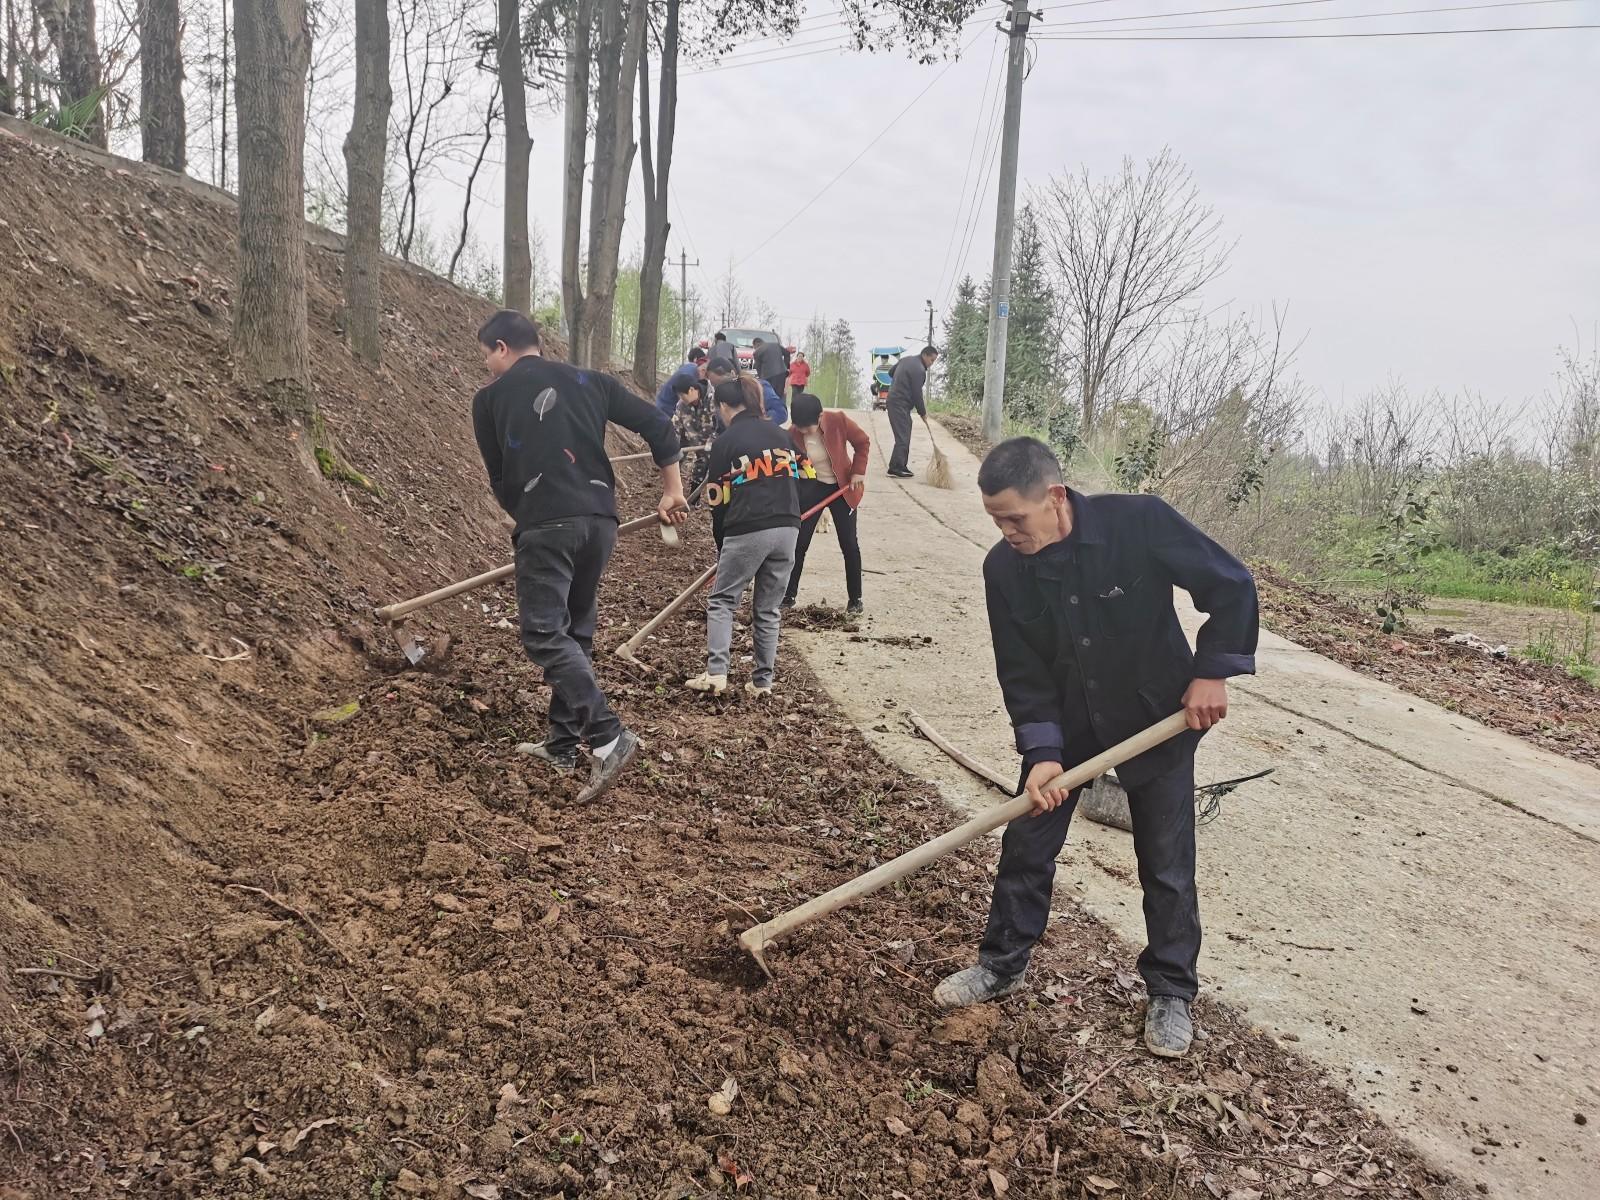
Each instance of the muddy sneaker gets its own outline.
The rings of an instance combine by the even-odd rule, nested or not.
[[[1189,1002],[1180,997],[1156,996],[1149,1000],[1144,1028],[1144,1039],[1147,1049],[1156,1056],[1167,1058],[1183,1057],[1190,1049],[1193,1033]]]
[[[727,675],[712,675],[708,673],[703,673],[686,681],[685,686],[691,690],[702,693],[719,696],[726,692],[728,685]]]
[[[983,966],[973,966],[951,975],[939,983],[933,993],[934,1002],[945,1009],[964,1007],[1002,998],[1018,991],[1025,985],[1025,971],[1013,976],[1002,976]]]
[[[793,609],[796,605],[796,597],[792,596],[784,596],[780,603],[781,610],[788,610]]]
[[[551,748],[547,742],[523,743],[516,746],[516,753],[536,758],[550,765],[559,771],[570,771],[576,768],[578,761],[576,749],[563,750]]]
[[[745,683],[744,690],[748,695],[758,698],[770,698],[773,693],[773,685],[769,683],[765,685],[757,685],[753,681]]]
[[[591,773],[589,784],[577,797],[577,803],[588,803],[598,798],[608,791],[636,754],[640,746],[638,737],[625,729],[605,755],[590,754]]]
[[[849,601],[846,607],[846,614],[852,616],[858,616],[864,614],[864,604],[861,599],[857,598]]]

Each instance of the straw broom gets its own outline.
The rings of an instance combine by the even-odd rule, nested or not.
[[[948,490],[954,488],[953,479],[948,460],[939,448],[932,435],[931,426],[924,415],[922,420],[929,437],[932,448],[932,457],[926,473],[926,480],[931,486]]]

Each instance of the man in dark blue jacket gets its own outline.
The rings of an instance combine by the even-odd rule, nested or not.
[[[688,360],[667,377],[658,390],[655,399],[656,408],[670,421],[674,419],[680,398],[687,387],[699,389],[703,398],[709,399],[710,388],[706,382],[707,374],[707,352],[698,346],[690,351]]]
[[[1227,714],[1226,677],[1254,672],[1259,615],[1253,578],[1240,562],[1156,496],[1084,495],[1065,487],[1055,454],[1034,438],[1016,438],[999,444],[986,456],[978,480],[985,507],[1004,536],[983,566],[998,678],[1022,758],[1022,788],[1033,802],[1033,813],[1006,827],[987,927],[975,965],[941,982],[934,996],[946,1008],[995,999],[1021,989],[1032,948],[1046,930],[1055,865],[1078,795],[1047,786],[1062,773],[1182,708],[1190,730],[1116,769],[1128,793],[1149,943],[1138,961],[1150,998],[1144,1033],[1146,1045],[1156,1055],[1177,1058],[1189,1050],[1201,933],[1195,880],[1194,753],[1202,733]],[[1173,605],[1173,586],[1184,588],[1207,619],[1191,652]]]
[[[495,497],[516,523],[513,535],[522,642],[527,656],[540,666],[551,689],[548,738],[527,751],[563,770],[576,767],[581,742],[590,746],[590,782],[577,799],[584,803],[604,793],[636,754],[640,743],[611,710],[594,674],[592,659],[599,583],[618,537],[615,479],[604,441],[608,422],[636,431],[649,444],[663,487],[657,514],[663,523],[680,524],[688,513],[679,470],[680,444],[671,422],[612,377],[543,358],[538,327],[523,314],[505,309],[486,320],[477,335],[492,382],[475,394],[472,409],[475,434]]]

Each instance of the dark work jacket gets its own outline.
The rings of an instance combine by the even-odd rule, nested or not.
[[[518,359],[503,375],[477,393],[472,404],[475,434],[495,497],[516,522],[516,534],[530,526],[580,514],[616,518],[615,479],[604,441],[608,421],[636,432],[647,441],[656,465],[663,467],[680,461],[680,442],[671,422],[650,403],[629,392],[617,379],[598,371],[586,371],[536,355]]]
[[[1254,581],[1246,567],[1157,496],[1111,494],[1087,497],[1069,489],[1074,528],[1068,538],[1028,557],[1002,541],[991,550],[983,564],[987,602],[999,681],[1023,761],[1023,776],[1040,761],[1057,761],[1069,769],[1177,711],[1192,679],[1254,674],[1259,624]],[[1189,731],[1117,768],[1118,779],[1135,786],[1167,772],[1193,751],[1200,734]],[[1198,610],[1208,614],[1192,653],[1173,606],[1173,585],[1188,590]]]
[[[808,458],[793,448],[788,433],[751,412],[740,412],[712,444],[705,495],[712,512],[713,537],[720,550],[724,537],[785,526],[799,528],[801,521],[795,480],[816,477]]]

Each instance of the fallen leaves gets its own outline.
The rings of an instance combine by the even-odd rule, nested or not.
[[[707,1097],[707,1105],[711,1113],[718,1116],[725,1116],[731,1113],[734,1101],[739,1093],[739,1086],[733,1077],[729,1076],[724,1081],[721,1087]]]
[[[718,1166],[725,1174],[734,1180],[736,1190],[742,1190],[754,1181],[753,1176],[740,1167],[727,1150],[719,1152],[717,1160]]]

